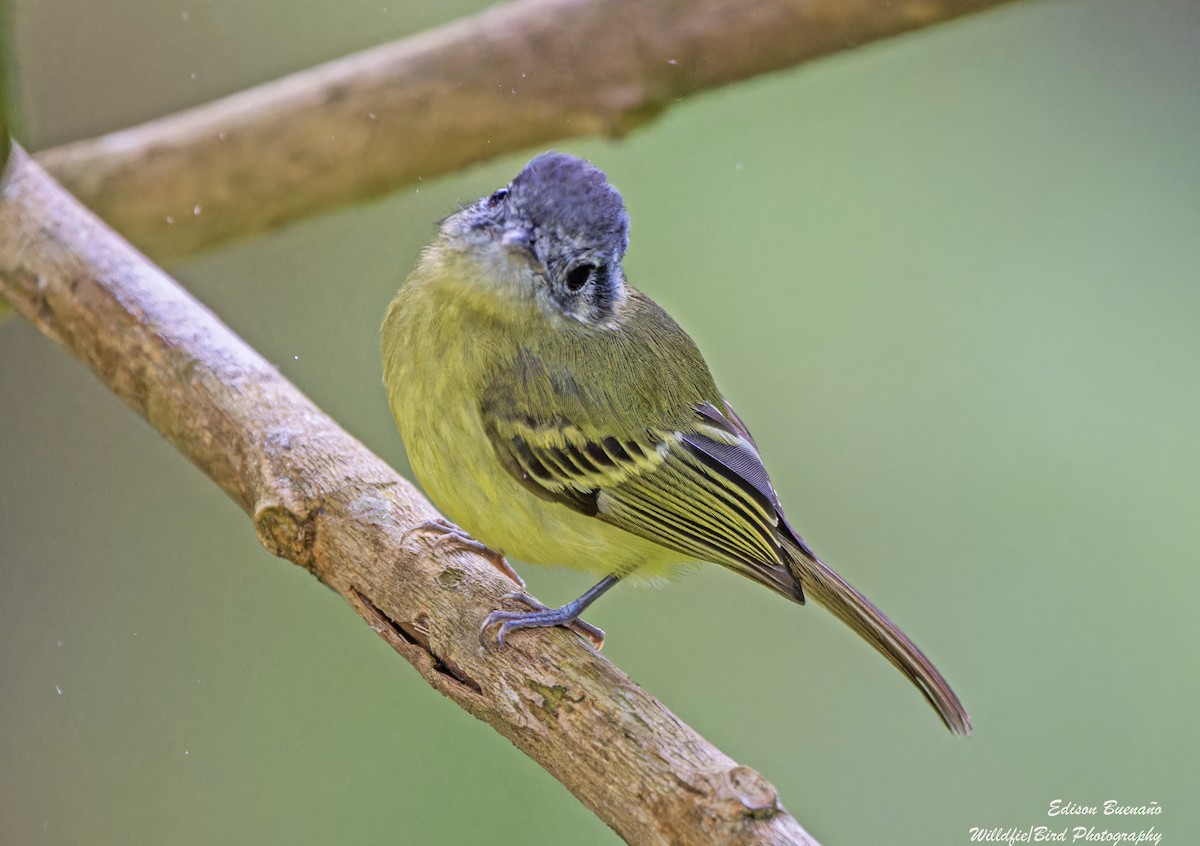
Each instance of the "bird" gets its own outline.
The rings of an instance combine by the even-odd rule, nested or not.
[[[425,248],[386,312],[380,337],[384,385],[413,471],[431,499],[448,518],[419,526],[483,553],[523,588],[500,549],[530,564],[569,566],[603,576],[588,592],[559,608],[549,608],[521,591],[513,594],[528,610],[493,610],[482,623],[480,641],[503,647],[514,630],[570,626],[600,645],[605,633],[580,618],[586,607],[619,582],[654,582],[698,563],[713,561],[799,604],[812,597],[879,651],[917,687],[953,734],[967,736],[971,718],[945,679],[928,658],[888,617],[820,559],[788,521],[750,430],[722,395],[697,345],[665,310],[627,281],[622,265],[629,243],[629,219],[622,196],[597,166],[576,156],[550,150],[533,158],[509,184],[441,219],[435,240]]]

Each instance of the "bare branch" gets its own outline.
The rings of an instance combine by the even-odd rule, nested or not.
[[[142,126],[43,152],[39,161],[95,212],[154,257],[178,257],[232,238],[246,236],[331,207],[347,204],[498,155],[572,136],[620,136],[689,95],[994,6],[1007,0],[615,0],[520,0],[444,27],[335,61]]]
[[[475,556],[433,548],[424,540],[401,544],[404,528],[437,515],[419,493],[337,425],[193,298],[79,205],[16,146],[0,191],[0,292],[26,318],[92,368],[111,390],[142,415],[249,514],[265,548],[306,568],[339,594],[435,688],[502,734],[546,769],[631,844],[815,844],[782,807],[772,785],[717,750],[577,637],[561,629],[515,635],[506,650],[483,649],[476,638],[480,621],[512,584]]]

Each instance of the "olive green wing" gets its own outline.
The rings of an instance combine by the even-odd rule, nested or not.
[[[541,498],[561,504],[692,557],[725,565],[798,601],[804,601],[799,582],[783,563],[782,538],[795,542],[753,441],[728,404],[723,412],[707,401],[696,405],[691,420],[678,428],[649,428],[631,437],[618,437],[558,416],[541,418],[504,414],[496,404],[483,406],[484,427],[501,463],[523,486]]]

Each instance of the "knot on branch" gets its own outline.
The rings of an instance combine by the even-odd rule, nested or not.
[[[739,765],[732,768],[725,773],[728,797],[740,806],[737,810],[737,815],[754,819],[768,819],[782,811],[776,789],[758,773],[748,767]]]
[[[262,546],[273,554],[311,570],[313,561],[313,546],[315,535],[315,524],[309,509],[274,500],[259,502],[253,516],[253,520],[257,537]]]

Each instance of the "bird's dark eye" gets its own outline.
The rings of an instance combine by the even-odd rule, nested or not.
[[[596,266],[589,263],[585,263],[572,268],[568,273],[566,277],[566,285],[568,290],[572,292],[578,292],[586,285],[596,270]]]
[[[488,208],[494,208],[500,204],[508,196],[509,192],[508,188],[503,188],[496,191],[488,198],[487,202]]]

